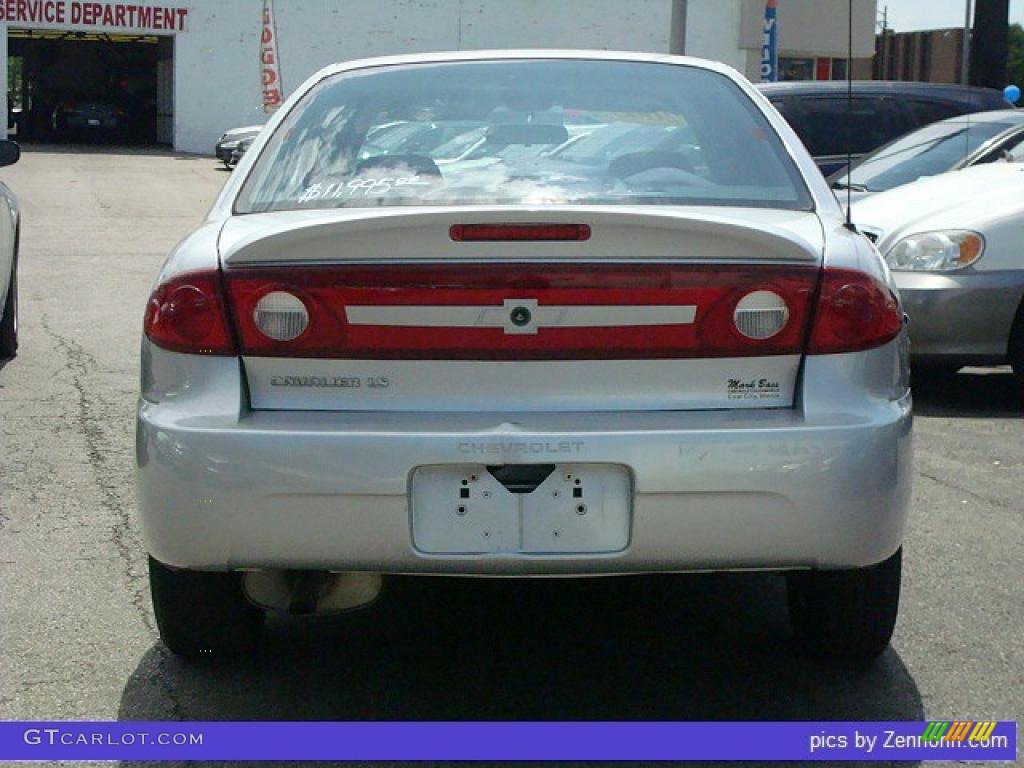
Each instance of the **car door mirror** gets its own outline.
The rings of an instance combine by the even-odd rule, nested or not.
[[[0,140],[0,167],[12,165],[19,161],[20,155],[20,147],[16,142],[8,140]]]

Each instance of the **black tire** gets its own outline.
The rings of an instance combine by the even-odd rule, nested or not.
[[[17,297],[17,271],[15,266],[12,271],[6,299],[3,309],[2,319],[0,319],[0,359],[10,359],[15,357],[18,348],[17,327],[17,312],[18,308]]]
[[[880,564],[864,568],[830,571],[800,571],[787,574],[787,592],[791,625],[800,645],[810,655],[850,661],[870,661],[882,653],[889,644],[897,619],[901,576],[901,549]]]
[[[208,572],[170,568],[149,557],[149,575],[154,611],[162,642],[174,653],[190,658],[200,659],[239,654],[253,649],[260,638],[264,622],[264,612],[247,601],[242,590],[240,572]]]
[[[1020,393],[1024,394],[1024,302],[1018,309],[1011,332],[1008,349],[1008,359],[1013,371]]]
[[[941,382],[946,383],[958,374],[963,365],[956,363],[946,363],[933,361],[925,362],[912,362],[911,369],[911,376],[915,378],[915,383]]]

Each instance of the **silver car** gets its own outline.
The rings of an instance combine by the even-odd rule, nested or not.
[[[1004,160],[926,178],[853,203],[853,218],[876,243],[890,265],[910,318],[911,351],[915,365],[953,371],[965,365],[1011,364],[1024,390],[1024,142],[1005,154]]]
[[[16,355],[18,345],[17,302],[17,269],[20,216],[16,198],[9,188],[0,181],[0,360],[12,358]],[[15,164],[20,158],[20,149],[17,143],[0,139],[0,168]]]
[[[321,71],[298,90],[254,142],[204,223],[172,253],[159,275],[146,311],[137,431],[138,501],[157,621],[166,646],[196,656],[251,648],[268,610],[298,613],[339,611],[372,602],[386,574],[544,577],[752,569],[786,573],[794,633],[807,650],[836,657],[871,658],[886,648],[896,619],[911,470],[911,404],[903,313],[886,266],[868,239],[844,226],[843,212],[805,149],[771,105],[733,69],[693,59],[644,54],[545,50],[417,55],[350,62]],[[622,145],[604,163],[542,173],[536,156],[524,175],[504,152],[567,137],[562,116],[577,113],[682,128],[694,134],[686,152]],[[361,155],[374,127],[408,119],[481,120],[500,151],[491,163],[439,166],[425,154]]]

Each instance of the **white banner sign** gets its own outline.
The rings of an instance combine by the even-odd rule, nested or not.
[[[264,0],[261,37],[260,56],[263,101],[264,111],[270,113],[276,110],[284,100],[279,61],[273,0]]]

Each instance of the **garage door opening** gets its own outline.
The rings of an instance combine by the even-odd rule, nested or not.
[[[8,31],[8,92],[11,129],[21,141],[48,143],[96,143],[146,146],[172,143],[173,103],[171,78],[167,76],[173,69],[173,37],[18,29]]]

